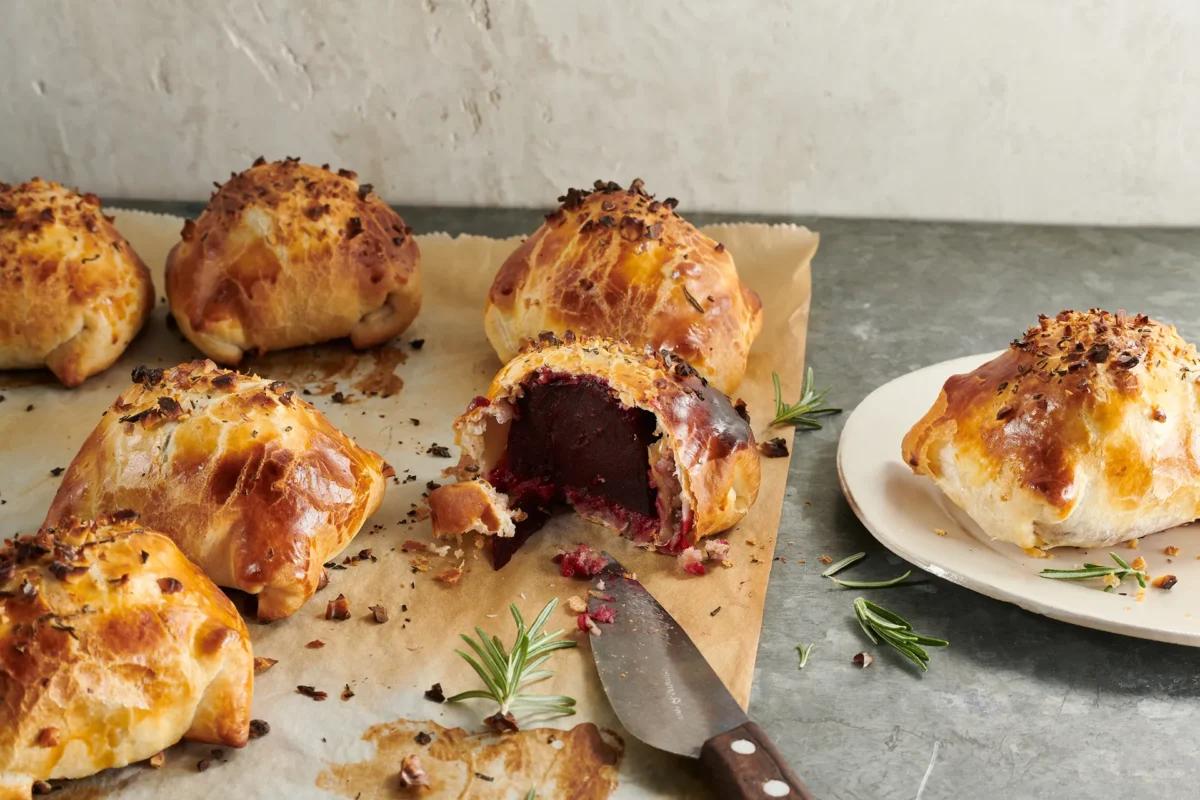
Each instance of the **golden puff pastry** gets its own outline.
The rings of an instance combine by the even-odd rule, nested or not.
[[[47,367],[64,385],[72,388],[116,361],[143,326],[155,302],[150,271],[103,213],[96,195],[81,195],[56,183],[35,179],[16,186],[0,183],[0,369]]]
[[[1025,547],[1104,547],[1200,518],[1200,442],[1193,433],[1200,416],[1200,365],[1195,348],[1170,327],[1145,317],[1095,310],[1086,312],[1064,311],[1054,317],[1044,316],[1002,355],[968,374],[950,377],[932,408],[905,436],[901,455],[917,474],[928,476],[990,536]]]
[[[486,396],[476,398],[455,422],[456,440],[464,453],[457,472],[486,478],[525,517],[517,524],[514,538],[492,538],[494,563],[502,565],[524,538],[541,526],[557,504],[568,503],[582,516],[615,529],[634,540],[673,554],[740,521],[757,497],[760,478],[759,456],[749,424],[731,405],[728,398],[703,381],[687,364],[673,355],[598,338],[577,338],[569,333],[561,340],[547,333],[503,367],[491,383]]]
[[[248,740],[254,662],[247,629],[232,603],[167,537],[143,527],[128,517],[84,523],[6,541],[0,548],[0,797],[28,797],[34,781],[79,777],[146,759],[183,738],[238,748]]]
[[[234,175],[216,191],[198,220],[185,222],[180,241],[169,253],[166,267],[167,295],[173,316],[186,337],[207,356],[224,365],[237,365],[246,353],[259,353],[347,337],[356,348],[378,345],[402,333],[417,315],[421,298],[418,246],[404,220],[352,172],[302,164],[297,158],[268,163],[260,157],[249,170]]]
[[[731,254],[676,213],[674,198],[658,201],[645,192],[640,178],[625,189],[613,182],[596,181],[593,191],[571,189],[560,199],[561,205],[502,265],[489,292],[485,312],[485,332],[503,362],[514,357],[523,342],[545,331],[600,336],[671,351],[685,360],[719,390],[731,394],[745,374],[748,352],[762,325],[761,301],[755,292],[741,283]]]
[[[293,614],[318,588],[323,564],[343,549],[380,504],[385,489],[381,456],[358,446],[284,384],[217,368],[211,361],[196,361],[166,370],[139,368],[134,371],[135,384],[119,396],[69,466],[44,524],[131,509],[148,525],[163,531],[218,584],[258,595],[257,618],[270,621]]]

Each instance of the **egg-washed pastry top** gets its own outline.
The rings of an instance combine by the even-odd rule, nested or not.
[[[761,300],[753,290],[741,283],[731,252],[678,215],[674,198],[659,201],[645,191],[642,180],[635,180],[627,190],[614,182],[596,181],[593,190],[570,189],[560,200],[561,205],[501,266],[490,289],[485,310],[485,330],[500,359],[506,361],[516,355],[524,341],[535,338],[544,331],[603,337],[674,352],[722,392],[732,393],[745,373],[749,350],[762,325]]]
[[[183,739],[240,748],[248,740],[253,680],[253,660],[247,628],[231,602],[167,537],[126,516],[6,540],[0,547],[0,797],[28,797],[34,781],[78,777],[148,758]]]
[[[45,520],[46,526],[123,510],[137,511],[142,521],[167,535],[218,584],[257,595],[257,616],[265,621],[293,614],[319,587],[323,564],[345,547],[380,504],[384,491],[384,462],[379,455],[358,445],[284,383],[222,369],[209,361],[195,361],[168,370],[139,368],[133,372],[134,383],[116,399],[70,464]]]
[[[1195,348],[1169,326],[1140,315],[1093,310],[1044,316],[1001,355],[970,373],[949,378],[933,406],[903,439],[902,456],[915,473],[929,477],[991,537],[1023,546],[1107,546],[1200,518],[1200,366]]]
[[[185,222],[180,241],[169,253],[166,268],[167,295],[173,315],[184,335],[209,358],[226,365],[237,365],[247,352],[258,353],[347,337],[356,348],[382,344],[405,330],[418,313],[421,297],[418,247],[409,227],[366,183],[359,183],[355,172],[305,164],[294,158],[271,163],[260,158],[249,169],[234,175],[216,191],[197,220]]]
[[[35,178],[18,186],[0,183],[0,369],[48,368],[65,385],[72,388],[116,361],[143,326],[155,303],[150,271],[104,213],[96,195],[78,193],[55,183]]]

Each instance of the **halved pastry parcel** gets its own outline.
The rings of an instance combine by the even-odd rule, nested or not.
[[[318,588],[324,563],[343,549],[380,504],[384,491],[383,460],[335,428],[324,415],[293,393],[286,384],[218,368],[210,361],[195,361],[168,370],[139,368],[134,371],[135,383],[116,400],[71,463],[45,520],[46,526],[123,510],[134,510],[145,523],[169,535],[216,583],[258,595],[257,616],[263,621],[292,615]]]
[[[678,552],[705,536],[730,528],[743,517],[757,496],[760,477],[759,459],[750,425],[721,394],[675,356],[599,338],[556,337],[548,334],[529,346],[496,374],[486,396],[476,398],[454,424],[463,454],[458,473],[483,479],[503,496],[494,498],[475,481],[440,488],[430,499],[435,534],[482,530],[493,534],[493,561],[497,567],[560,506],[568,505],[585,518],[613,528],[631,539],[668,552]],[[487,521],[506,516],[517,523],[513,526]],[[450,519],[444,509],[453,509],[456,520],[470,520],[470,526]]]
[[[168,538],[125,517],[85,523],[7,540],[0,547],[0,797],[29,797],[34,782],[63,778],[77,778],[151,757],[182,739],[241,748],[248,740],[253,680],[253,660],[247,628],[231,602]]]
[[[1200,440],[1195,433],[1200,406],[1200,363],[1195,348],[1181,338],[1174,328],[1145,317],[1094,309],[1086,312],[1064,311],[1053,317],[1044,316],[1004,353],[970,373],[949,378],[932,408],[903,438],[903,458],[915,473],[928,476],[991,537],[1025,547],[1103,547],[1189,522],[1200,517]]]

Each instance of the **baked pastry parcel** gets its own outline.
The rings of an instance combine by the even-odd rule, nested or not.
[[[435,535],[481,529],[492,534],[493,562],[498,566],[564,502],[585,518],[609,526],[637,542],[676,554],[701,538],[730,528],[743,517],[756,498],[760,479],[759,457],[749,424],[719,392],[676,356],[598,338],[555,337],[548,333],[504,366],[494,378],[485,396],[476,398],[454,424],[462,455],[458,474],[478,476],[502,495],[506,505],[495,505],[474,481],[441,487],[429,497]],[[514,528],[492,522],[508,517],[517,523]]]
[[[0,797],[29,797],[33,782],[61,778],[77,778],[145,759],[182,739],[236,747],[248,742],[254,662],[247,629],[230,600],[166,537],[126,518],[82,524],[5,541],[0,547]]]
[[[133,510],[144,523],[169,535],[217,584],[257,595],[257,616],[261,621],[290,616],[317,590],[324,563],[342,550],[381,503],[384,486],[382,457],[357,445],[285,384],[221,369],[210,361],[196,361],[165,370],[136,368],[133,385],[116,399],[69,466],[44,523],[50,527],[72,518],[88,518],[120,510]]]
[[[1200,441],[1194,433],[1200,417],[1200,365],[1195,348],[1180,337],[1174,328],[1143,316],[1093,310],[1087,312],[1065,311],[1053,317],[1044,316],[1003,354],[970,373],[949,378],[932,408],[903,439],[903,458],[917,474],[928,476],[991,537],[1025,547],[1104,547],[1200,518]]]
[[[148,268],[103,213],[96,195],[82,195],[58,184],[36,178],[14,187],[0,182],[0,369],[47,367],[65,386],[73,387],[110,366],[124,351],[143,326],[154,304],[154,292]]]
[[[561,205],[501,266],[490,290],[485,311],[485,330],[502,362],[515,356],[523,342],[547,331],[607,337],[668,350],[683,358],[720,391],[731,394],[743,378],[750,348],[761,328],[761,301],[755,292],[740,282],[732,254],[677,214],[675,199],[658,200],[646,193],[641,180],[635,180],[627,190],[614,182],[597,181],[592,191],[571,189],[560,199]]]
[[[346,337],[358,348],[382,344],[405,330],[418,313],[421,297],[418,247],[409,227],[366,183],[358,183],[355,172],[312,166],[293,159],[269,163],[260,158],[249,169],[234,175],[214,193],[199,219],[184,224],[180,242],[170,252],[166,266],[167,295],[173,315],[185,337],[217,363],[236,366],[247,352],[259,353]]]

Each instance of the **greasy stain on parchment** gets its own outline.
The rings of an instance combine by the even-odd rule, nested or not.
[[[389,344],[363,350],[354,350],[345,339],[333,342],[268,353],[248,360],[242,370],[275,379],[285,380],[308,390],[311,394],[326,395],[340,390],[347,394],[353,391],[366,395],[386,397],[399,393],[403,386],[403,381],[394,371],[407,360],[407,353],[397,344]]]
[[[408,796],[397,780],[401,762],[406,755],[417,754],[431,785],[419,793],[422,798],[469,798],[477,800],[524,797],[530,788],[536,789],[538,798],[571,798],[579,800],[604,800],[616,789],[623,743],[618,735],[586,722],[566,731],[546,728],[530,729],[503,735],[469,733],[460,728],[446,728],[429,721],[399,720],[370,727],[361,737],[377,747],[374,756],[364,761],[331,765],[317,777],[316,786],[351,799],[382,800]],[[419,744],[416,737],[424,731],[434,738],[426,745]]]

